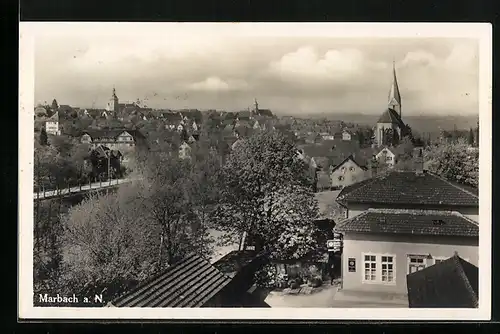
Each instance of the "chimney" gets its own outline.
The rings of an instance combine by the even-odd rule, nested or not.
[[[415,173],[418,175],[420,175],[424,173],[423,166],[423,148],[421,147],[417,147],[413,149],[413,160]]]

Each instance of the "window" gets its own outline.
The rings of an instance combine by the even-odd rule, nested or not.
[[[381,276],[382,282],[394,282],[394,268],[393,257],[391,256],[382,256],[381,263],[382,270],[382,274]]]
[[[343,181],[344,179],[344,177],[343,176],[339,176],[338,179],[339,181]]]
[[[355,168],[354,170],[354,167],[350,167],[349,170],[352,172],[354,172]]]
[[[366,283],[375,284],[393,285],[396,284],[396,256],[392,254],[362,254],[363,263],[362,282]]]
[[[408,258],[408,272],[409,274],[423,269],[426,268],[427,264],[427,256],[423,255],[409,255]]]
[[[376,279],[376,268],[377,270],[376,256],[374,255],[365,255],[364,258],[364,281],[375,281]]]
[[[392,161],[392,157],[390,156],[386,156],[386,161]]]
[[[345,172],[345,167],[341,167],[341,172]]]

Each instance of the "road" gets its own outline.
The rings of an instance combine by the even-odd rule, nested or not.
[[[120,184],[127,183],[134,180],[130,178],[126,178],[124,179],[114,179],[109,181],[97,182],[92,183],[80,186],[56,190],[52,190],[43,192],[35,193],[33,195],[34,200],[41,199],[46,199],[54,197],[61,195],[64,196],[69,194],[73,194],[86,191],[93,190],[103,189],[115,186]]]

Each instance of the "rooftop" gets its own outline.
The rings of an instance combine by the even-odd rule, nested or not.
[[[207,261],[198,256],[193,254],[176,263],[165,270],[157,276],[145,282],[129,292],[112,301],[112,305],[118,307],[201,307],[227,285],[232,280],[213,266]]]
[[[408,298],[410,308],[431,308],[435,307],[444,308],[478,308],[478,268],[456,255],[444,261],[408,275],[407,280]]]
[[[404,126],[404,123],[398,113],[393,109],[387,108],[378,120],[377,123],[389,123],[396,124],[400,126]]]
[[[90,135],[91,138],[115,138],[125,131],[132,135],[135,138],[142,138],[144,137],[142,133],[138,130],[127,129],[125,128],[122,128],[118,129],[112,129],[90,130],[86,130],[81,134],[86,134]]]
[[[349,219],[345,220],[336,227],[337,231],[346,232],[369,233],[382,233],[419,235],[452,236],[478,237],[479,228],[476,222],[455,211],[421,210],[389,209],[368,209],[359,215]]]
[[[338,199],[342,204],[353,203],[390,204],[457,206],[478,207],[478,192],[473,188],[460,185],[449,181],[436,175],[426,172],[422,174],[417,174],[413,172],[394,171],[389,173],[371,178],[345,188],[339,195]]]

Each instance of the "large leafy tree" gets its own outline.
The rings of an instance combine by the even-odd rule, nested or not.
[[[258,251],[266,250],[271,258],[299,258],[314,249],[316,245],[312,236],[315,231],[313,222],[319,212],[312,188],[312,179],[308,170],[308,166],[297,156],[295,146],[283,134],[277,132],[260,132],[244,140],[230,155],[222,170],[224,183],[221,193],[222,197],[218,212],[220,229],[232,235],[241,235],[245,234]]]
[[[466,139],[461,138],[454,142],[448,142],[443,140],[436,145],[434,145],[426,149],[424,153],[424,158],[428,165],[429,170],[450,180],[453,181],[477,187],[479,178],[479,150],[470,150]]]
[[[159,256],[157,264],[160,269],[174,262],[190,251],[199,251],[201,255],[208,257],[210,254],[209,243],[202,240],[206,235],[206,230],[200,218],[200,210],[204,212],[200,207],[206,204],[211,200],[205,198],[200,194],[194,195],[197,189],[192,183],[203,182],[204,177],[197,178],[193,176],[192,162],[190,159],[182,160],[167,152],[152,151],[147,158],[141,164],[139,171],[142,175],[142,188],[139,192],[144,200],[146,214],[150,217],[150,221],[159,228]],[[203,188],[204,192],[209,190]]]
[[[40,132],[40,136],[39,141],[40,145],[45,146],[49,145],[48,144],[48,138],[47,131],[46,133],[45,127],[42,127]]]
[[[108,300],[125,289],[145,279],[156,270],[159,231],[156,226],[151,224],[144,212],[144,200],[138,194],[134,185],[120,187],[117,193],[111,193],[90,197],[72,208],[64,221],[64,272],[62,285],[82,294],[102,293]]]

